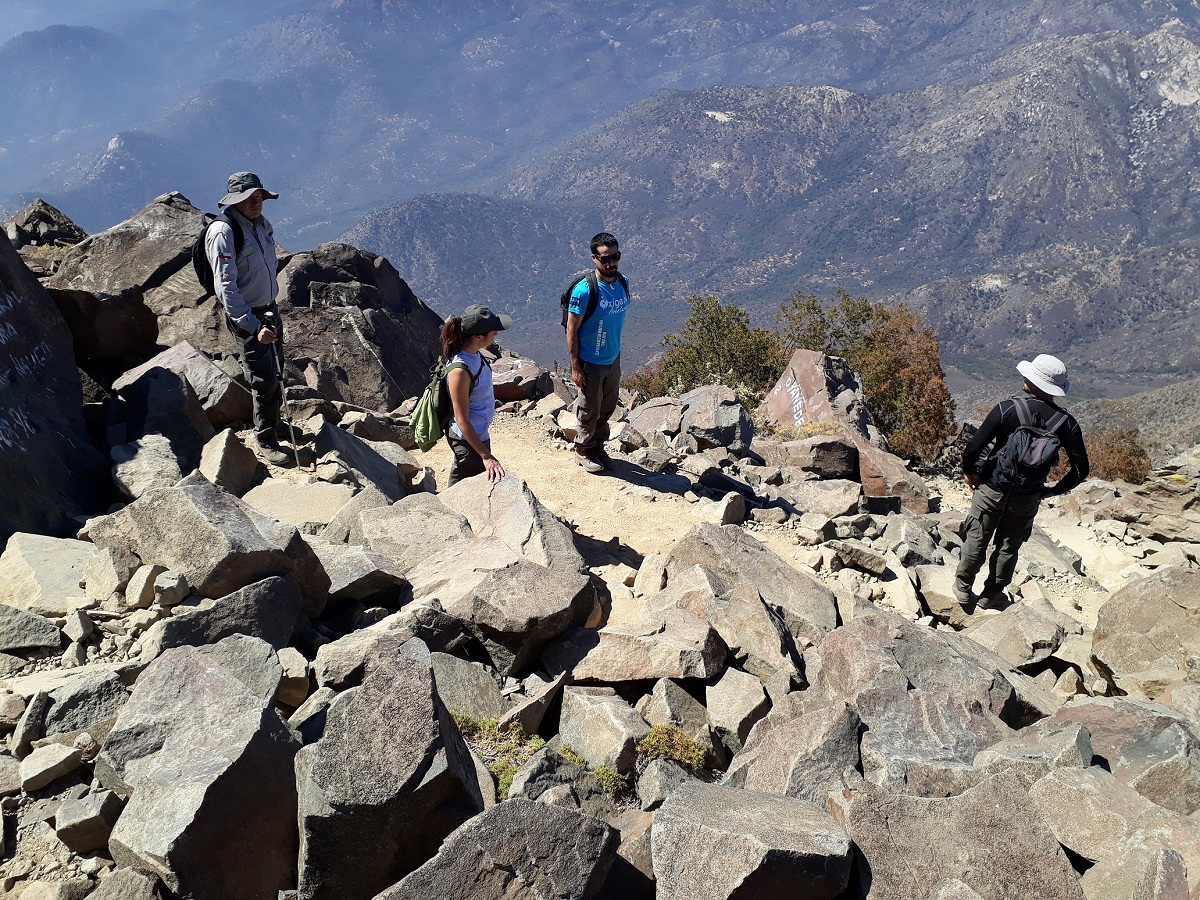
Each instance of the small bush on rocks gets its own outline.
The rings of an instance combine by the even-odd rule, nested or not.
[[[594,770],[593,774],[607,793],[615,799],[627,792],[630,786],[628,777],[618,772],[615,768],[603,764]]]
[[[704,747],[677,727],[666,725],[653,725],[645,738],[637,746],[639,764],[643,765],[653,759],[666,759],[679,763],[694,774],[703,768],[706,757],[706,751]]]
[[[527,736],[519,723],[511,723],[503,728],[499,727],[497,720],[476,720],[466,716],[454,714],[453,718],[469,747],[482,759],[497,782],[498,795],[502,799],[506,798],[516,772],[533,754],[545,746],[545,741],[537,735]]]
[[[1109,481],[1122,480],[1135,485],[1143,483],[1149,474],[1151,467],[1150,459],[1145,447],[1141,444],[1137,430],[1126,428],[1118,428],[1111,431],[1095,430],[1085,434],[1085,442],[1091,466],[1091,477]]]

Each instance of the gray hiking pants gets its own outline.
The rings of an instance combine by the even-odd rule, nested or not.
[[[256,437],[262,442],[273,445],[277,440],[276,430],[280,419],[280,410],[283,399],[283,389],[279,379],[275,352],[282,353],[282,321],[273,302],[268,310],[256,311],[264,321],[272,324],[277,333],[278,341],[276,345],[260,344],[256,335],[244,331],[226,315],[226,324],[238,343],[239,357],[246,382],[249,387],[252,399],[253,424]]]
[[[609,419],[615,410],[619,399],[619,385],[621,377],[620,356],[609,365],[605,366],[581,361],[581,367],[586,377],[585,386],[579,397],[576,411],[579,427],[575,441],[576,449],[589,452],[602,445],[609,437]]]
[[[972,505],[965,523],[965,535],[959,565],[956,572],[956,586],[964,590],[970,590],[983,563],[989,544],[994,540],[995,545],[989,561],[989,572],[981,593],[987,595],[1004,589],[1011,583],[1017,562],[1019,549],[1030,536],[1041,498],[1040,494],[1004,493],[983,483],[975,491]]]

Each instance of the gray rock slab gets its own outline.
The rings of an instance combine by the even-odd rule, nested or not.
[[[753,427],[749,417],[733,390],[723,385],[707,385],[685,393],[680,398],[683,408],[679,431],[689,434],[695,440],[699,449],[714,448],[726,448],[735,454],[748,448],[753,437]]]
[[[32,749],[30,754],[20,761],[21,790],[27,793],[32,793],[75,771],[83,760],[83,751],[76,747],[53,743]]]
[[[432,652],[431,658],[438,694],[448,710],[453,714],[464,715],[479,721],[498,720],[503,717],[509,706],[502,696],[495,678],[482,664],[465,660],[451,654]],[[527,733],[536,733],[536,727]]]
[[[125,398],[127,413],[127,434],[133,440],[157,433],[168,439],[182,472],[189,473],[198,466],[204,445],[215,436],[215,431],[192,387],[182,375],[160,367],[153,367],[127,390]]]
[[[845,825],[858,850],[858,873],[863,896],[876,900],[927,900],[931,886],[946,878],[957,878],[982,897],[1030,897],[1083,900],[1084,896],[1073,868],[1037,807],[1012,775],[998,774],[955,797],[933,799],[895,793],[864,783],[851,792]]]
[[[75,853],[83,854],[106,849],[111,832],[125,804],[125,800],[114,792],[103,790],[88,795],[81,799],[65,801],[58,809],[55,818],[55,830],[59,839]]]
[[[742,896],[764,898],[804,897],[816,900],[834,900],[846,889],[851,872],[852,846],[844,830],[825,812],[807,801],[771,796],[723,786],[690,781],[680,786],[656,812],[651,839],[658,900],[715,900]]]
[[[860,764],[859,739],[862,723],[856,711],[843,701],[828,702],[811,692],[795,692],[785,696],[751,731],[743,748],[732,760],[723,781],[727,785],[758,792],[801,799],[823,806],[830,792],[843,788],[845,772],[857,772]]]
[[[324,529],[320,532],[320,536],[332,541],[359,545],[368,543],[362,531],[363,524],[361,520],[362,515],[391,506],[391,501],[380,490],[368,485],[360,490],[336,512]],[[369,516],[368,521],[374,521],[374,516]],[[433,496],[427,493],[423,496]]]
[[[219,429],[251,418],[252,406],[250,394],[243,386],[230,377],[190,343],[181,341],[143,364],[125,372],[113,384],[113,390],[123,396],[136,388],[136,383],[154,368],[164,368],[183,376],[193,389],[213,427]]]
[[[1200,884],[1200,825],[1194,820],[1157,806],[1098,766],[1086,768],[1063,768],[1054,770],[1032,785],[1029,795],[1059,842],[1084,859],[1096,863],[1114,863],[1131,850],[1173,849],[1181,854],[1189,873],[1189,884],[1193,892]]]
[[[172,488],[151,491],[118,512],[92,521],[87,529],[96,546],[126,549],[138,555],[143,563],[160,565],[183,575],[194,590],[206,597],[221,597],[267,577],[293,574],[300,589],[303,611],[312,618],[320,614],[326,600],[329,581],[314,553],[296,529],[262,515],[196,473]]]
[[[549,642],[586,621],[595,603],[594,590],[588,577],[570,569],[553,570],[520,558],[516,563],[480,572],[477,581],[471,572],[457,572],[454,577],[465,578],[469,588],[456,596],[452,591],[442,591],[442,604],[446,613],[462,622],[482,643],[497,671],[506,676],[518,672],[536,660]],[[416,598],[424,566],[410,572]],[[500,558],[513,550],[501,542]],[[483,538],[478,542],[499,541],[495,538]]]
[[[84,592],[80,584],[88,564],[97,547],[89,542],[17,532],[10,537],[0,558],[0,603],[37,615],[54,617],[63,616],[83,603]]]
[[[1065,634],[1062,626],[1024,603],[1015,603],[1001,611],[998,615],[989,616],[972,625],[966,632],[969,637],[997,654],[1014,668],[1025,669],[1035,667],[1050,657],[1061,644]]]
[[[406,491],[396,464],[383,456],[367,442],[350,434],[328,421],[322,419],[313,440],[314,449],[318,456],[334,458],[348,471],[359,488],[373,487],[394,502],[404,496]]]
[[[96,761],[96,775],[102,786],[131,796],[112,833],[108,847],[118,865],[155,872],[172,892],[200,898],[264,898],[291,886],[297,850],[295,784],[292,765],[298,747],[277,714],[229,672],[193,647],[178,647],[167,652],[144,670],[117,722],[105,740]]]
[[[571,672],[573,681],[610,683],[663,678],[712,678],[720,675],[726,668],[727,650],[715,630],[704,620],[690,612],[676,608],[669,608],[639,621],[596,629],[575,629],[548,646],[542,654],[544,664],[550,673]]]
[[[283,673],[283,668],[274,647],[260,638],[245,634],[232,634],[214,643],[198,647],[199,651],[235,676],[256,697],[265,705],[270,705],[275,698]]]
[[[363,541],[371,550],[388,558],[405,574],[449,545],[473,538],[474,535],[466,517],[448,508],[437,495],[420,492],[408,496],[385,509],[375,508],[362,518],[360,526]]]
[[[63,632],[52,622],[42,616],[34,614],[4,603],[0,603],[0,651],[4,652],[40,648],[60,649],[63,641]]]
[[[1014,688],[1003,675],[1006,666],[977,645],[957,634],[932,631],[893,614],[880,612],[857,617],[833,633],[821,646],[821,666],[813,687],[828,700],[842,700],[853,707],[867,728],[860,745],[864,777],[874,783],[929,797],[955,795],[980,780],[973,766],[974,755],[1012,733],[1004,715],[1020,726],[1026,723],[1013,717]]]
[[[650,609],[674,607],[688,611],[710,623],[728,647],[735,665],[762,678],[769,678],[777,672],[793,675],[799,673],[799,654],[794,640],[783,620],[764,600],[756,588],[744,583],[730,587],[708,568],[699,565],[675,572],[666,588],[652,594],[643,602]]]
[[[1065,767],[1086,767],[1091,765],[1094,757],[1090,735],[1087,729],[1077,724],[1057,723],[1052,718],[1042,720],[1019,731],[977,754],[974,761],[975,767],[990,774],[1005,771],[1012,773],[1027,787],[1054,769]]]
[[[466,517],[474,534],[479,537],[495,537],[530,561],[556,571],[583,572],[586,567],[574,544],[573,534],[568,526],[548,511],[535,496],[524,480],[514,475],[508,475],[498,481],[490,482],[485,479],[466,479],[440,493],[438,497],[448,508]]]
[[[236,633],[261,638],[276,649],[286,646],[291,637],[294,622],[301,610],[302,600],[300,590],[291,578],[269,577],[212,601],[206,601],[194,607],[176,606],[173,615],[155,623],[142,639],[142,658],[148,660],[155,658],[164,651],[175,647],[211,644]]]
[[[312,664],[313,673],[318,687],[330,687],[339,691],[360,684],[365,674],[368,661],[381,645],[389,640],[389,633],[383,629],[369,628],[354,631],[320,647]]]
[[[89,895],[89,900],[163,900],[160,881],[156,876],[147,874],[131,868],[118,868],[100,881],[99,886]]]
[[[768,713],[771,705],[761,682],[756,676],[730,667],[715,682],[708,685],[706,692],[706,704],[709,721],[731,753],[736,753],[742,748],[754,725]]]
[[[1099,610],[1093,638],[1093,652],[1096,662],[1111,685],[1120,689],[1128,677],[1141,672],[1176,671],[1180,681],[1196,678],[1189,662],[1200,645],[1200,570],[1169,567],[1157,571],[1148,577],[1126,584],[1111,596]]]
[[[817,513],[831,517],[856,514],[861,511],[865,502],[862,485],[857,482],[843,479],[791,481],[779,487],[778,492],[780,497],[801,513]]]
[[[437,695],[429,652],[419,641],[394,640],[379,647],[362,684],[330,707],[322,737],[299,752],[296,765],[302,838],[298,897],[308,900],[372,898],[433,857],[446,836],[485,807],[470,754]]]
[[[584,757],[593,768],[606,765],[623,772],[632,771],[636,758],[636,746],[649,732],[649,726],[641,716],[611,689],[599,688],[565,687],[563,697],[559,734],[563,743],[568,745]]]
[[[1200,732],[1187,717],[1161,705],[1126,697],[1103,698],[1095,697],[1076,700],[1065,705],[1045,722],[1049,725],[1077,725],[1087,729],[1092,749],[1114,776],[1160,806],[1183,815],[1190,815],[1200,808]]]
[[[563,673],[529,699],[516,703],[499,718],[499,726],[504,727],[514,722],[518,723],[526,734],[537,734],[544,718],[563,686],[570,679],[567,674]]]
[[[258,477],[259,464],[254,452],[243,443],[232,429],[227,428],[217,434],[203,446],[198,469],[206,479],[234,496],[242,497],[250,488]]]
[[[702,525],[692,528],[672,549],[667,562],[668,583],[677,574],[696,565],[706,566],[715,574],[727,592],[745,584],[757,591],[762,600],[783,622],[799,649],[818,643],[837,625],[836,605],[833,593],[813,577],[800,572],[736,526]]]
[[[603,883],[618,849],[619,833],[605,823],[576,811],[516,798],[499,805],[467,821],[448,837],[435,857],[393,887],[377,895],[376,900],[423,900],[460,895],[468,884],[472,900],[509,900],[517,896],[534,900],[584,900],[595,895]]]
[[[86,667],[71,674],[69,680],[49,692],[49,704],[43,723],[43,735],[66,734],[96,727],[115,719],[127,701],[129,693],[121,678],[112,670]]]
[[[262,514],[286,524],[294,526],[307,533],[313,533],[325,527],[337,512],[355,493],[354,487],[347,484],[333,484],[322,481],[298,483],[282,478],[268,478],[242,495],[242,501]]]
[[[130,442],[112,447],[110,451],[113,481],[124,496],[136,499],[150,490],[171,487],[184,476],[184,466],[168,438],[153,432]]]
[[[317,556],[330,580],[330,601],[361,601],[393,610],[399,609],[409,583],[398,565],[388,557],[359,545],[337,543],[316,537],[306,537],[307,541]]]

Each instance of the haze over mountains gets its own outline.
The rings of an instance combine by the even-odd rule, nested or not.
[[[255,168],[285,195],[271,211],[284,245],[305,246],[340,235],[392,259],[424,300],[443,313],[482,298],[513,313],[522,325],[512,344],[546,362],[562,355],[555,303],[565,277],[586,262],[586,239],[602,226],[620,234],[642,311],[631,322],[627,361],[640,361],[686,316],[686,296],[706,292],[749,307],[762,322],[797,289],[901,298],[922,308],[941,332],[945,359],[977,375],[1008,374],[1012,358],[1049,348],[1071,359],[1080,389],[1116,395],[1198,374],[1194,296],[1198,203],[1192,196],[1200,77],[1196,4],[1115,2],[883,3],[655,3],[614,0],[598,10],[554,2],[263,1],[249,7],[219,0],[142,13],[123,3],[67,4],[60,25],[12,37],[0,46],[15,115],[5,117],[0,170],[12,207],[37,192],[92,231],[118,221],[170,187],[211,208],[230,169]],[[27,0],[18,0],[15,28],[48,24]]]

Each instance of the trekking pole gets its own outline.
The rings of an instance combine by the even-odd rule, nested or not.
[[[277,374],[279,378],[282,401],[281,408],[281,414],[288,427],[297,471],[301,468],[299,455],[292,418],[288,409],[288,402],[284,377],[284,369],[282,356],[278,341],[271,343],[273,356],[276,362]],[[315,472],[315,461],[313,469]]]

